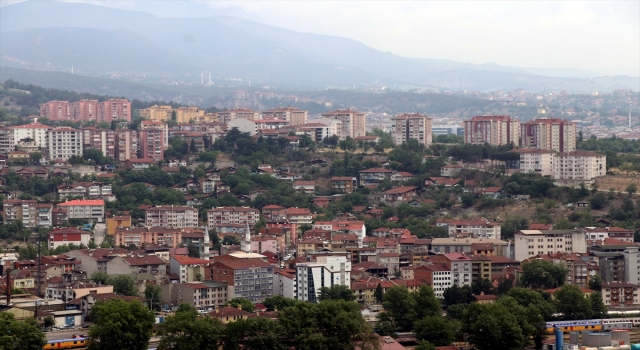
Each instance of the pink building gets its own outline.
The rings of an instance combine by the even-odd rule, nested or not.
[[[160,130],[162,131],[163,141],[163,148],[166,149],[169,147],[168,140],[169,139],[168,132],[168,126],[166,123],[158,121],[150,120],[143,120],[141,123],[140,129],[143,130]]]
[[[73,121],[82,121],[97,120],[98,111],[98,100],[89,100],[85,99],[79,101],[73,102],[69,104],[69,119]]]
[[[89,135],[89,142],[87,147],[97,149],[101,151],[105,157],[110,157],[115,159],[116,151],[116,132],[112,130],[104,129],[83,129],[85,141],[86,141],[87,132]]]
[[[98,104],[97,117],[97,121],[100,122],[104,121],[109,122],[116,120],[125,120],[131,123],[131,106],[130,102],[126,99],[110,99],[105,101]]]
[[[164,143],[163,130],[159,129],[149,129],[145,130],[141,130],[138,132],[139,138],[139,149],[138,156],[141,158],[151,158],[157,161],[162,161],[164,158]]]
[[[45,117],[52,121],[63,120],[67,120],[69,117],[69,101],[49,101],[51,102],[44,103],[40,105],[40,117]]]
[[[115,151],[116,159],[120,161],[124,161],[130,159],[137,159],[138,141],[138,135],[137,131],[133,130],[124,129],[116,130],[116,146]]]
[[[276,238],[267,236],[252,236],[251,239],[251,251],[261,254],[266,251],[270,251],[274,253],[278,253],[278,242]]]
[[[469,120],[465,121],[464,131],[465,143],[476,144],[482,144],[487,143],[493,145],[505,145],[510,143],[519,144],[520,130],[520,125],[518,120],[513,119],[509,116],[476,116]]]

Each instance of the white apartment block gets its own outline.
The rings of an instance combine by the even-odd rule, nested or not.
[[[471,286],[472,282],[472,263],[471,259],[467,257],[460,253],[451,253],[446,256],[450,258],[451,270],[451,285],[456,285],[459,287],[467,286]]]
[[[522,230],[515,233],[514,238],[515,252],[514,259],[520,261],[524,260],[536,255],[542,255],[559,252],[576,253],[584,253],[587,251],[586,242],[586,233],[581,230],[548,230],[544,231],[536,230]]]
[[[543,149],[558,152],[571,152],[576,150],[576,123],[565,120],[554,118],[541,118],[521,124],[520,139],[520,146],[526,148],[532,148]]]
[[[476,116],[469,120],[465,121],[464,132],[465,143],[476,144],[482,144],[487,143],[493,145],[505,145],[510,143],[519,144],[520,124],[518,120],[513,119],[509,116]]]
[[[302,301],[317,302],[320,288],[325,287],[330,287],[336,285],[350,286],[351,262],[344,256],[319,256],[315,262],[302,263],[296,264],[296,272],[297,290],[296,288],[297,299]]]
[[[48,130],[53,128],[38,122],[33,122],[33,123],[22,125],[9,127],[13,132],[13,139],[14,145],[17,145],[20,140],[26,139],[30,139],[34,140],[36,145],[45,149],[48,145]]]
[[[341,121],[339,139],[343,140],[349,137],[354,138],[358,136],[366,136],[366,118],[365,113],[356,110],[346,109],[341,110],[337,110],[321,114],[322,119],[323,118],[338,120]],[[313,121],[323,123],[320,121],[315,120]]]
[[[544,149],[521,148],[513,151],[520,155],[520,171],[526,173],[534,173],[543,176],[553,176],[554,167],[553,166],[555,156],[552,151]]]
[[[158,206],[146,209],[146,227],[153,227],[178,228],[194,227],[198,227],[198,210],[195,208],[187,206],[172,206],[167,205],[165,206]]]
[[[73,200],[57,204],[57,207],[63,209],[67,209],[67,215],[68,219],[78,219],[102,222],[104,218],[105,201],[101,199],[91,199],[89,200]]]
[[[82,156],[83,152],[83,138],[82,131],[67,127],[60,127],[48,130],[48,151],[50,160],[67,160],[73,156]]]
[[[558,180],[575,181],[590,181],[597,177],[606,175],[606,155],[587,151],[572,151],[572,152],[556,154],[554,162],[554,179]]]
[[[297,289],[296,276],[282,270],[278,270],[273,272],[273,295],[280,295],[286,297],[286,298],[297,299]]]
[[[432,119],[424,115],[417,113],[408,114],[404,113],[392,118],[391,132],[393,141],[396,146],[408,142],[409,139],[415,139],[421,144],[428,146],[432,143]]]
[[[219,226],[230,224],[235,224],[248,225],[252,228],[260,218],[260,213],[257,209],[246,207],[217,207],[219,208],[214,208],[207,211],[208,219],[208,229],[215,229]]]
[[[501,239],[501,224],[497,222],[491,222],[484,218],[472,219],[450,219],[444,218],[442,219],[437,219],[436,226],[444,227],[448,229],[449,237],[455,237],[460,234],[465,233],[471,233],[474,238],[478,238]]]
[[[246,119],[235,119],[228,122],[227,126],[229,130],[236,128],[241,132],[248,133],[252,136],[257,134],[259,129],[258,125],[255,121]]]

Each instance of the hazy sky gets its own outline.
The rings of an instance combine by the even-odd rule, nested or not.
[[[292,30],[352,38],[377,49],[409,57],[447,59],[464,62],[479,63],[492,62],[510,66],[556,68],[579,68],[605,74],[640,75],[640,1],[494,1],[339,1],[171,1],[65,0],[90,3],[117,8],[144,11],[163,17],[199,17],[221,15],[237,16]],[[21,0],[1,0],[3,6]]]

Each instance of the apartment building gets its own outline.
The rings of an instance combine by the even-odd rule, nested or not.
[[[564,252],[584,253],[587,251],[586,242],[586,233],[582,230],[522,230],[515,233],[514,238],[515,250],[514,259],[521,261],[533,256],[553,253]]]
[[[69,117],[69,101],[51,101],[41,104],[40,105],[40,117],[47,118],[52,121],[56,121],[67,120]]]
[[[159,121],[163,122],[172,120],[173,109],[169,106],[159,106],[155,105],[141,110],[139,110],[140,116],[141,118],[146,119],[150,121]]]
[[[520,147],[527,148],[541,149],[558,152],[571,152],[576,150],[576,123],[556,118],[541,118],[520,124]]]
[[[316,183],[315,181],[295,180],[293,184],[293,186],[296,191],[311,195],[315,194],[315,187]]]
[[[441,218],[436,220],[436,226],[447,228],[450,237],[455,237],[464,233],[471,233],[476,238],[482,238],[501,239],[501,224],[497,222],[492,222],[484,218],[472,219],[459,219]]]
[[[331,178],[331,187],[333,191],[340,193],[349,193],[354,192],[357,187],[357,179],[358,178],[354,177],[335,176]]]
[[[15,147],[16,143],[14,140],[14,133],[13,129],[6,127],[0,127],[0,155],[7,156],[11,152],[15,151]]]
[[[451,280],[452,286],[457,285],[458,287],[469,286],[473,283],[472,268],[473,266],[472,259],[461,253],[449,253],[445,254],[440,254],[430,257],[430,261],[442,264],[451,271]]]
[[[211,209],[207,210],[208,223],[207,225],[210,230],[228,224],[234,224],[247,225],[252,228],[260,218],[260,213],[257,209],[246,207],[219,207]]]
[[[82,131],[67,127],[59,127],[48,130],[48,146],[47,148],[50,160],[67,160],[73,156],[82,156],[83,152],[83,140]]]
[[[224,307],[228,301],[228,286],[222,283],[218,283],[211,281],[206,281],[202,282],[176,283],[162,285],[163,291],[163,299],[176,307],[182,303],[186,303],[199,310],[208,311]]]
[[[227,285],[229,299],[237,297],[241,297],[249,299],[252,303],[258,303],[273,295],[273,275],[274,267],[268,263],[258,258],[235,258],[230,256],[217,257],[214,263],[207,266],[205,270],[205,278],[209,280]]]
[[[294,126],[306,124],[308,119],[308,111],[299,109],[294,107],[280,107],[273,109],[269,110],[262,113],[264,119],[276,119],[288,121],[290,126]]]
[[[19,142],[23,140],[29,139],[34,141],[36,146],[41,147],[46,149],[48,145],[48,131],[54,128],[51,127],[38,122],[31,122],[33,123],[22,125],[16,126],[12,126],[8,127],[13,134],[11,138],[13,140],[13,144],[11,146],[13,152],[13,146],[18,145]]]
[[[169,147],[169,141],[168,125],[160,121],[150,120],[143,120],[140,126],[140,130],[144,131],[145,130],[161,130],[163,143],[163,148],[166,149]]]
[[[617,227],[588,227],[584,230],[586,231],[587,240],[603,240],[607,238],[614,238],[619,240],[623,242],[632,243],[634,240],[634,230]]]
[[[509,116],[476,116],[469,120],[465,121],[464,137],[465,143],[476,144],[482,144],[487,143],[493,145],[505,145],[510,143],[519,144],[520,128],[520,124],[518,120],[513,119]]]
[[[563,253],[553,253],[535,256],[522,262],[525,263],[537,260],[543,260],[548,261],[555,265],[563,266],[567,269],[567,273],[565,281],[565,284],[572,285],[576,285],[582,287],[587,287],[589,277],[588,266],[589,264],[583,259],[586,254],[570,253],[561,252]]]
[[[530,173],[534,173],[543,176],[553,176],[554,172],[554,166],[553,166],[555,155],[553,151],[545,149],[524,148],[513,150],[513,152],[518,153],[520,158],[519,164],[521,172]]]
[[[490,255],[494,255],[508,257],[511,255],[510,247],[509,243],[501,240],[489,238],[470,238],[463,237],[459,238],[433,238],[431,242],[431,251],[438,253],[453,253],[457,252],[462,253],[466,253]]]
[[[117,129],[116,132],[116,155],[115,159],[122,162],[138,158],[137,154],[139,141],[138,136],[138,132],[134,130],[122,129]]]
[[[437,264],[433,265],[422,265],[413,268],[413,279],[417,281],[423,281],[432,287],[436,297],[442,299],[445,290],[453,286],[452,271],[451,269],[442,264]]]
[[[574,151],[566,153],[561,153],[556,155],[554,161],[554,179],[564,181],[577,182],[590,181],[598,177],[606,175],[606,155],[588,151]]]
[[[89,200],[73,200],[57,204],[57,208],[66,209],[68,219],[77,219],[101,222],[103,223],[105,203],[103,199],[91,199]]]
[[[176,112],[176,121],[179,123],[191,123],[191,121],[195,121],[195,119],[204,115],[204,111],[197,107],[180,107],[175,110]]]
[[[432,119],[424,115],[417,113],[403,113],[405,114],[400,114],[392,118],[391,132],[393,141],[396,146],[408,142],[409,139],[415,139],[421,144],[427,146],[431,145],[432,141]]]
[[[164,158],[164,150],[165,146],[164,139],[164,131],[159,129],[147,129],[138,131],[138,144],[139,148],[138,153],[138,157],[144,159],[152,159],[155,161],[162,161]]]
[[[86,148],[91,148],[95,149],[100,150],[105,157],[110,157],[115,159],[116,153],[116,131],[106,129],[84,128],[82,129],[83,135],[83,142]]]
[[[126,99],[109,99],[98,104],[97,119],[98,122],[106,122],[110,123],[117,120],[123,120],[131,123],[131,106],[130,102]]]
[[[369,185],[378,185],[384,181],[390,179],[394,172],[392,170],[383,168],[372,168],[364,170],[359,172],[360,178],[360,186]]]
[[[340,285],[350,287],[351,276],[351,262],[344,256],[318,256],[315,261],[296,264],[296,293],[300,301],[318,302],[320,288],[325,287],[331,287],[335,285]]]
[[[79,101],[73,102],[69,104],[69,120],[74,121],[84,121],[97,120],[98,106],[99,102],[96,100],[92,100],[84,99]]]
[[[37,215],[37,223],[38,227],[51,227],[53,224],[53,205],[50,203],[40,203],[36,205]]]
[[[48,245],[49,249],[54,249],[61,245],[66,245],[71,244],[78,245],[83,244],[85,247],[88,246],[91,238],[91,232],[77,229],[67,228],[62,228],[60,229],[54,229],[48,233]]]
[[[22,222],[23,226],[27,228],[36,228],[38,223],[37,212],[37,200],[31,200],[5,199],[3,206],[3,223],[9,223],[14,221],[18,221]]]
[[[638,296],[638,291],[640,290],[640,286],[635,284],[619,282],[615,282],[611,283],[606,283],[602,286],[601,293],[603,302],[607,307],[614,308],[637,307],[640,303],[640,299]]]
[[[338,120],[340,121],[340,131],[338,136],[342,141],[348,137],[354,138],[360,136],[366,136],[366,117],[365,113],[350,109],[340,109],[321,114],[322,118]]]
[[[138,247],[147,244],[156,244],[176,248],[182,243],[182,236],[183,232],[181,230],[162,227],[116,227],[114,230],[114,241],[117,246],[127,246],[134,245]]]
[[[195,208],[187,206],[178,206],[170,205],[172,206],[165,205],[167,206],[156,206],[145,210],[146,216],[146,226],[151,227],[179,228],[192,227],[198,227],[198,210]]]
[[[252,109],[240,108],[234,108],[236,109],[231,109],[223,111],[218,112],[218,116],[219,122],[226,124],[231,120],[240,119],[250,119],[248,120],[260,119],[260,114]]]
[[[53,277],[47,281],[46,294],[46,299],[56,299],[66,302],[92,294],[96,294],[113,293],[113,286],[101,285],[94,283],[89,283],[79,282],[71,284],[68,284],[64,282],[62,277]]]
[[[274,295],[279,295],[283,296],[287,298],[297,299],[296,290],[296,279],[294,270],[284,270],[276,269],[274,272],[274,279],[273,283]]]

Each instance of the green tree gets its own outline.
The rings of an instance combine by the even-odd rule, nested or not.
[[[263,303],[267,309],[272,310],[282,310],[288,307],[291,307],[297,304],[299,301],[295,299],[288,298],[278,295],[274,295],[274,296],[266,298]]]
[[[455,339],[453,327],[446,319],[440,316],[428,316],[419,320],[414,323],[414,331],[418,340],[426,340],[437,346],[446,346],[451,344]]]
[[[105,301],[100,301],[95,304],[92,310],[92,317],[95,321],[95,325],[90,328],[88,334],[88,350],[110,350],[117,349],[146,350],[152,334],[152,329],[155,322],[155,317],[143,304],[138,301],[127,301],[119,299],[112,299]]]
[[[415,301],[416,309],[414,317],[414,320],[422,319],[429,316],[441,316],[442,312],[440,301],[436,297],[434,292],[431,286],[424,284],[423,283],[418,290],[411,294],[411,296]]]
[[[374,297],[377,302],[380,303],[383,301],[384,293],[384,292],[380,282],[378,284],[374,293]]]
[[[518,319],[504,306],[500,304],[482,304],[472,303],[465,314],[464,329],[469,335],[468,340],[479,350],[492,350],[496,349],[513,350],[518,350],[523,348],[527,345],[528,341],[519,325]]]
[[[249,300],[245,298],[237,297],[228,301],[227,304],[228,305],[232,307],[236,308],[240,305],[243,311],[249,312],[253,312],[255,307],[255,305]]]
[[[429,342],[425,340],[422,340],[415,348],[414,350],[436,350],[436,349],[435,345],[434,345]]]
[[[537,259],[522,265],[523,273],[521,277],[521,282],[523,286],[532,288],[537,290],[544,289],[555,288],[563,285],[568,271],[564,266],[559,265],[555,265],[548,261]]]
[[[589,280],[589,284],[588,282],[589,289],[599,292],[602,290],[603,283],[604,283],[602,279],[599,275],[593,275]]]
[[[46,338],[44,334],[41,330],[37,322],[32,318],[21,321],[16,320],[13,314],[6,312],[2,312],[0,315],[0,349],[25,350],[40,350],[46,345]]]
[[[606,317],[607,313],[607,309],[605,305],[602,300],[602,294],[599,292],[592,292],[588,297],[590,302],[591,312],[592,312],[591,317],[596,318],[601,318]]]
[[[145,297],[152,307],[152,309],[158,311],[162,310],[163,301],[162,294],[162,288],[159,286],[151,284],[147,284],[144,293]]]
[[[572,285],[566,285],[554,293],[554,298],[557,311],[563,314],[563,318],[567,320],[579,320],[591,318],[592,313],[590,300],[586,298],[580,287]]]
[[[456,304],[448,307],[446,311],[447,311],[447,316],[453,319],[460,320],[463,318],[465,309],[465,305],[461,304]]]
[[[39,164],[40,161],[43,157],[42,153],[38,152],[33,152],[35,153],[31,153],[29,156],[32,163]]]
[[[101,271],[96,271],[90,276],[90,280],[96,283],[102,284],[104,285],[108,284],[110,276],[105,272]]]
[[[135,287],[135,282],[131,276],[127,275],[118,275],[109,279],[109,283],[113,286],[114,293],[119,295],[132,296],[138,296],[139,292],[137,287]]]
[[[263,317],[257,317],[245,320],[241,319],[230,323],[226,326],[223,350],[260,350],[264,349],[285,350],[288,348],[281,341],[283,334],[283,329],[280,324],[270,319]]]
[[[473,300],[472,289],[468,286],[459,287],[456,283],[453,286],[446,289],[443,293],[443,302],[445,306],[453,305],[458,304],[470,304]]]
[[[187,304],[181,304],[174,316],[168,316],[164,323],[160,324],[159,330],[160,342],[158,346],[159,350],[188,350],[192,349],[207,350],[217,350],[221,344],[222,337],[224,333],[224,327],[220,321],[216,318],[206,317],[198,317],[198,313],[196,309]]]
[[[48,328],[53,327],[55,325],[55,321],[53,317],[51,316],[47,316],[43,321],[45,327]]]
[[[222,241],[222,245],[239,245],[241,244],[240,240],[236,237],[231,235],[225,235]]]
[[[393,286],[395,287],[388,288],[383,299],[383,307],[385,311],[379,314],[378,327],[376,328],[387,330],[393,332],[406,332],[413,329],[413,322],[415,318],[416,308],[416,304],[415,300],[410,294],[407,288],[403,286]]]
[[[634,183],[632,183],[628,185],[625,190],[630,196],[636,193],[637,191],[637,185]]]
[[[196,258],[200,258],[200,252],[197,246],[195,246],[190,240],[187,246],[188,252],[188,256],[191,257]]]
[[[355,296],[353,292],[349,286],[339,285],[334,285],[330,287],[324,287],[320,288],[319,292],[318,301],[333,300],[340,300],[351,301],[355,300]]]
[[[474,295],[479,295],[483,293],[486,294],[496,294],[496,292],[493,286],[493,284],[489,279],[485,278],[484,279],[478,278],[472,284],[471,288]]]
[[[498,284],[496,288],[496,291],[497,295],[503,295],[509,292],[510,289],[513,288],[513,280],[502,276],[498,279]]]

